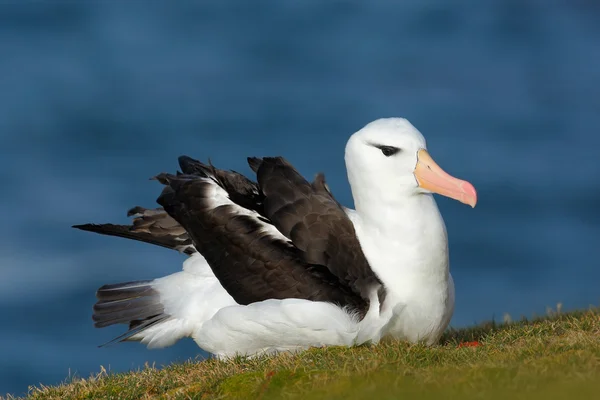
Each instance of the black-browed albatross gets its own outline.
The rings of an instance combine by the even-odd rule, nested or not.
[[[140,341],[152,349],[171,345],[183,337],[192,337],[201,348],[220,357],[294,351],[314,346],[339,345],[350,346],[389,337],[434,345],[448,325],[454,309],[454,285],[449,270],[447,232],[432,193],[438,193],[475,207],[477,193],[471,184],[448,175],[429,157],[424,136],[404,118],[386,118],[372,122],[351,136],[345,148],[345,161],[356,210],[341,207],[330,192],[321,174],[310,184],[282,157],[248,158],[249,163],[257,178],[255,182],[236,172],[218,169],[185,156],[179,158],[181,172],[156,176],[165,187],[157,201],[162,208],[151,210],[136,206],[128,214],[134,217],[132,225],[95,224],[77,225],[80,229],[139,240],[178,250],[190,256],[183,262],[183,270],[159,279],[106,285],[98,289],[93,319],[97,328],[125,322],[130,330],[113,340]]]

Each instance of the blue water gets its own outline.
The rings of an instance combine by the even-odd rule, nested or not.
[[[449,172],[472,182],[479,191],[479,205],[474,209],[443,198],[437,200],[450,232],[451,266],[458,291],[454,327],[511,314],[515,317],[540,314],[560,301],[567,310],[600,303],[598,248],[600,244],[600,94],[600,3],[593,1],[374,1],[368,2],[272,1],[252,5],[248,2],[180,3],[177,7],[155,2],[3,2],[0,6],[0,310],[0,393],[26,393],[28,385],[55,384],[73,375],[86,377],[104,367],[116,372],[154,363],[159,366],[201,354],[190,340],[164,350],[150,351],[135,342],[100,349],[96,346],[122,332],[122,328],[95,330],[90,317],[96,288],[106,283],[159,277],[178,270],[184,257],[174,252],[121,239],[104,237],[70,229],[71,224],[89,222],[126,222],[125,211],[133,205],[153,206],[160,187],[147,179],[158,172],[176,170],[176,156],[186,153],[247,174],[246,155],[285,155],[307,178],[323,170],[335,195],[344,205],[352,204],[343,161],[343,147],[349,135],[373,119],[385,116],[406,116],[426,135],[432,156]]]

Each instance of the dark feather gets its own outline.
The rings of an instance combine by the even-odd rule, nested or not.
[[[129,325],[128,331],[102,346],[119,341],[130,340],[131,336],[171,317],[164,313],[164,307],[161,303],[159,293],[152,288],[152,281],[136,281],[118,284],[105,285],[98,289],[96,296],[98,300],[93,308],[94,312],[92,317],[95,327],[100,328],[116,324],[125,323]]]
[[[327,188],[323,174],[317,176],[312,186],[284,159],[278,156],[277,158],[263,158],[257,173],[258,183],[265,197],[265,215],[283,235],[291,239],[293,244],[300,250],[306,263],[323,265],[362,298],[368,300],[370,291],[383,285],[370,267],[361,247],[352,223],[341,206],[333,197]]]
[[[232,201],[244,208],[255,211],[262,215],[263,213],[263,201],[264,197],[260,191],[257,184],[253,182],[243,175],[235,171],[228,171],[215,168],[209,161],[208,165],[187,156],[179,156],[179,164],[184,174],[196,175],[213,179],[219,186],[225,190]]]
[[[106,235],[126,238],[153,244],[183,252],[190,255],[196,252],[191,240],[183,227],[167,214],[162,208],[154,209],[148,209],[137,206],[128,211],[127,216],[134,217],[132,225],[104,224],[91,224],[73,225],[74,228]],[[176,176],[195,175],[212,179],[225,190],[232,201],[244,208],[256,211],[260,214],[264,214],[263,205],[264,197],[260,191],[257,184],[244,176],[234,171],[228,171],[217,169],[211,164],[206,164],[187,156],[180,156],[179,161],[180,167],[184,173],[178,172]],[[163,173],[152,178],[166,185],[165,178],[168,174]]]
[[[105,285],[98,289],[96,296],[98,300],[93,308],[94,312],[92,317],[96,327],[100,328],[120,323],[125,323],[129,324],[133,321],[140,321],[160,315],[164,315],[164,308],[160,301],[160,297],[157,291],[152,288],[151,281],[138,281],[112,285]]]
[[[219,281],[239,304],[248,304],[268,299],[300,298],[316,301],[325,301],[348,307],[364,315],[368,305],[367,301],[349,288],[325,266],[304,262],[302,253],[283,237],[275,238],[264,232],[267,224],[256,217],[242,214],[237,204],[215,206],[213,197],[215,182],[190,175],[177,176],[165,174],[160,179],[167,184],[157,202],[185,228],[192,238],[197,249],[206,259]]]
[[[262,162],[262,159],[257,157],[248,157],[247,160],[250,167],[253,171],[256,174]]]
[[[138,333],[142,332],[144,330],[161,322],[165,321],[171,317],[165,314],[161,314],[151,317],[147,318],[143,320],[135,320],[130,322],[128,331],[101,345],[98,347],[103,347],[117,342],[128,341],[132,340],[131,337]]]
[[[135,216],[132,225],[103,224],[93,224],[73,225],[74,228],[106,235],[126,238],[144,242],[183,252],[189,255],[196,252],[189,237],[184,229],[162,209],[147,209],[137,206],[128,211],[128,216]]]

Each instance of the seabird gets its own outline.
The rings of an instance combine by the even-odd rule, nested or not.
[[[99,328],[121,323],[128,324],[129,330],[112,341],[139,341],[151,349],[168,346],[185,337],[192,337],[200,348],[219,357],[249,356],[331,345],[351,346],[388,337],[431,345],[437,342],[448,325],[454,310],[454,286],[450,271],[446,228],[432,194],[438,193],[474,207],[477,201],[476,191],[471,184],[448,175],[430,158],[423,135],[404,118],[387,118],[373,121],[351,136],[345,148],[345,162],[355,206],[354,210],[341,206],[329,190],[321,173],[310,184],[282,157],[248,158],[249,165],[256,174],[256,182],[234,171],[222,170],[185,156],[179,158],[180,171],[175,174],[162,173],[154,178],[165,186],[157,201],[161,209],[132,208],[127,215],[134,217],[132,225],[95,224],[75,225],[79,229],[138,240],[174,249],[187,254],[182,271],[158,279],[106,285],[98,289],[92,319]]]

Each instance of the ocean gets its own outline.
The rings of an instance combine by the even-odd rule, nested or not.
[[[449,233],[451,268],[458,296],[452,326],[460,327],[492,319],[540,315],[561,302],[564,311],[600,304],[600,156],[600,3],[591,0],[563,1],[335,1],[194,2],[16,1],[0,2],[0,175],[3,187],[0,198],[0,393],[25,394],[29,385],[53,385],[74,376],[86,377],[101,370],[122,371],[205,356],[190,339],[168,349],[150,351],[136,342],[97,348],[124,330],[124,326],[96,330],[90,318],[97,288],[106,283],[157,278],[181,269],[182,254],[145,244],[73,230],[70,225],[89,222],[126,223],[125,211],[136,204],[153,208],[161,186],[147,178],[163,171],[176,171],[178,155],[185,154],[250,175],[246,156],[285,155],[308,179],[323,171],[335,196],[344,205],[353,206],[342,156],[347,137],[373,119],[391,116],[405,116],[426,136],[431,155],[447,172],[471,182],[478,189],[479,203],[475,209],[442,197],[437,200]]]

